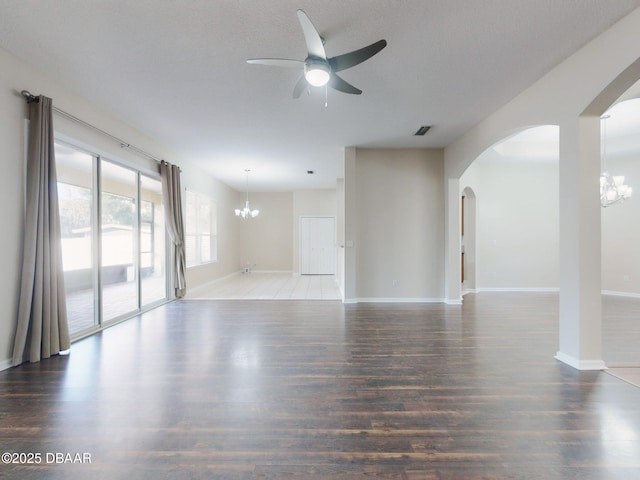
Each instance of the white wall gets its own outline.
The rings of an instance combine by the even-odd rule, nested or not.
[[[629,294],[633,296],[640,296],[640,231],[640,156],[636,154],[622,158],[610,159],[607,163],[608,170],[613,174],[620,174],[625,176],[625,183],[633,187],[635,196],[621,204],[613,205],[602,210],[602,287],[604,291],[620,294]],[[637,137],[640,141],[640,131]]]
[[[273,271],[292,272],[292,235],[293,223],[292,219],[293,203],[293,194],[289,192],[262,192],[260,193],[250,193],[250,200],[251,208],[259,209],[260,213],[257,217],[244,220],[238,218],[234,220],[239,224],[240,262],[242,267],[249,265],[252,271]]]
[[[3,173],[0,177],[0,197],[3,207],[0,212],[0,223],[4,232],[0,237],[0,250],[2,254],[3,274],[0,278],[0,303],[2,311],[0,318],[0,368],[5,368],[10,365],[17,314],[17,301],[19,293],[19,287],[23,222],[22,217],[25,206],[24,199],[24,126],[23,121],[26,109],[25,103],[16,90],[27,88],[21,83],[28,78],[28,72],[23,71],[22,66],[10,61],[6,53],[0,49],[0,157],[2,161]],[[7,77],[10,72],[12,78]]]
[[[215,200],[217,211],[217,258],[216,262],[191,267],[187,269],[187,286],[189,290],[208,283],[216,279],[222,278],[238,271],[240,267],[239,223],[233,210],[243,205],[243,198],[240,193],[201,171],[195,168],[181,166],[182,170],[181,181],[183,190],[183,204],[185,198],[184,193],[187,189],[207,196]]]
[[[472,187],[476,197],[476,290],[501,290],[518,289],[529,290],[558,288],[559,243],[558,194],[558,162],[545,160],[529,162],[506,158],[497,158],[498,154],[490,150],[473,163],[461,178],[461,187]]]
[[[352,219],[357,227],[355,248],[356,260],[356,294],[358,299],[391,300],[395,299],[414,300],[439,300],[443,299],[444,211],[443,165],[442,150],[428,149],[357,149],[355,161],[355,206],[346,206],[348,222],[350,212],[356,213]],[[347,192],[347,202],[351,201]]]
[[[181,166],[183,173],[183,187],[211,193],[223,203],[236,196],[237,192],[222,185],[167,148],[128,125],[114,118],[91,103],[40,73],[36,69],[17,59],[4,50],[0,49],[0,157],[4,171],[0,179],[0,200],[5,207],[0,214],[0,220],[4,233],[0,238],[0,250],[2,254],[3,275],[0,284],[0,369],[9,367],[12,353],[16,322],[21,270],[23,221],[25,186],[24,168],[25,146],[24,123],[28,110],[20,91],[25,89],[36,95],[42,94],[52,98],[55,106],[154,155]],[[157,165],[153,161],[139,157],[98,133],[56,115],[54,121],[56,132],[79,145],[90,146],[93,151],[148,172],[157,172]],[[222,276],[227,271],[236,271],[239,267],[237,251],[230,240],[235,227],[227,225],[224,218],[219,227],[219,231],[230,230],[229,236],[223,234],[222,247],[218,257],[229,259],[212,269]]]

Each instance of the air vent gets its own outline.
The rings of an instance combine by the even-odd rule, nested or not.
[[[424,135],[430,130],[431,126],[421,126],[415,133],[414,135],[417,136],[422,136]]]

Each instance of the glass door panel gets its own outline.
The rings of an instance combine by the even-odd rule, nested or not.
[[[101,187],[101,254],[102,317],[104,322],[115,319],[138,309],[137,254],[138,248],[137,233],[137,173],[129,169],[102,160],[100,173]]]
[[[71,335],[76,337],[89,330],[101,328],[103,323],[125,318],[167,298],[165,224],[160,180],[111,162],[60,141],[56,141],[56,158],[59,204],[61,222],[63,263],[67,308]]]
[[[94,173],[95,157],[57,142],[55,148],[61,230],[61,241],[65,287],[70,334],[74,335],[97,326],[96,304],[97,278],[94,259],[95,218],[93,214],[94,208]]]
[[[161,181],[141,175],[140,180],[140,267],[141,289],[141,306],[148,305],[157,301],[166,299],[166,288],[165,265],[166,258],[164,214],[163,210]]]

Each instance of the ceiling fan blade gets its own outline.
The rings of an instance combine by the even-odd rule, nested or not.
[[[298,18],[302,28],[309,56],[315,57],[326,60],[326,55],[323,42],[316,28],[315,28],[305,12],[299,9],[297,12]]]
[[[308,84],[304,75],[302,75],[296,84],[293,91],[293,98],[296,99],[300,97],[302,93],[308,85]]]
[[[362,93],[362,90],[359,89],[350,84],[334,73],[332,73],[328,84],[330,86],[336,90],[346,93],[351,94],[356,94],[358,95]]]
[[[330,58],[328,61],[333,71],[338,72],[349,68],[359,64],[370,58],[386,47],[387,43],[384,39],[357,50]]]
[[[302,61],[288,59],[268,58],[259,58],[257,59],[248,59],[246,63],[253,64],[257,64],[289,68],[304,68],[304,62]]]

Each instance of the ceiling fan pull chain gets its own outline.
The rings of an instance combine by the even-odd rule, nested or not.
[[[328,106],[328,88],[326,84],[325,86],[325,108],[329,107]]]

